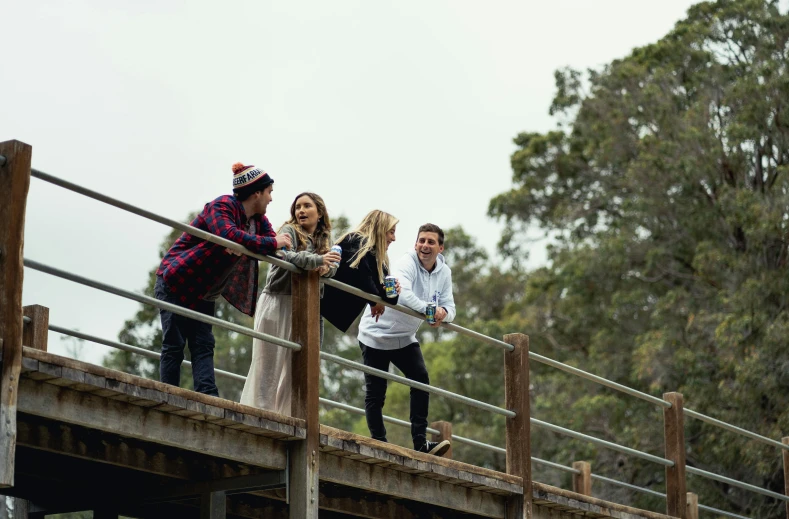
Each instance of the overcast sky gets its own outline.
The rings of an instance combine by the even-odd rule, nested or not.
[[[276,182],[268,216],[276,227],[284,221],[293,196],[305,190],[322,194],[332,216],[346,215],[354,225],[371,209],[382,209],[399,217],[398,240],[389,251],[393,260],[411,248],[419,225],[429,221],[447,228],[460,225],[493,254],[502,226],[486,216],[489,199],[511,187],[512,138],[522,131],[547,131],[557,124],[547,113],[554,91],[553,72],[560,67],[597,68],[665,35],[693,3],[687,0],[421,1],[246,2],[82,1],[59,2],[12,0],[3,3],[0,48],[4,50],[0,86],[0,140],[17,139],[33,145],[33,167],[179,221],[231,188],[231,164],[241,162],[265,168]],[[147,272],[159,262],[157,248],[169,229],[33,178],[28,199],[24,256],[135,292],[145,287]],[[112,339],[139,305],[26,268],[23,303],[49,306],[51,323]],[[79,356],[95,362],[108,349],[88,343]],[[60,334],[50,333],[50,352],[65,353]],[[536,244],[529,265],[545,262],[544,245]]]

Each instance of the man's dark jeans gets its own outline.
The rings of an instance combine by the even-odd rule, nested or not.
[[[362,352],[365,365],[388,372],[390,363],[394,364],[407,378],[422,383],[429,384],[429,377],[419,343],[413,343],[403,348],[392,350],[382,350],[366,346],[360,342]],[[372,438],[386,441],[386,429],[384,425],[382,409],[385,401],[388,380],[365,373],[365,411],[367,422]],[[426,441],[427,418],[429,405],[429,393],[411,387],[410,392],[410,410],[411,432],[415,449],[421,447]]]
[[[213,358],[215,343],[211,325],[164,310],[159,310],[163,332],[160,365],[160,381],[176,386],[180,386],[180,369],[184,356],[184,349],[188,341],[191,356],[192,368],[195,392],[218,396],[218,390],[215,383],[214,362]],[[156,299],[181,306],[177,300],[169,291],[161,276],[157,276],[154,292]],[[214,317],[215,303],[202,301],[198,305],[196,311]]]

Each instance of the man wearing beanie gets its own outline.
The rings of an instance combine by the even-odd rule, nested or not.
[[[160,300],[213,316],[215,303],[220,295],[240,311],[250,316],[254,315],[257,298],[258,278],[257,260],[184,232],[169,249],[156,273],[155,297]],[[233,195],[224,195],[206,204],[201,213],[191,222],[192,226],[242,245],[253,253],[268,255],[291,244],[289,235],[276,235],[265,213],[268,205],[272,200],[273,180],[264,170],[238,163],[233,166]],[[163,335],[160,363],[160,380],[171,385],[180,386],[180,367],[184,357],[184,348],[189,342],[195,391],[211,395],[219,396],[215,381],[213,358],[215,343],[211,325],[164,310],[160,310]]]
[[[456,313],[452,287],[451,270],[443,258],[444,233],[438,226],[428,223],[419,228],[414,250],[402,257],[392,268],[392,273],[402,285],[398,303],[424,315],[429,303],[436,304],[434,327],[453,320]],[[388,310],[377,318],[366,312],[360,321],[358,338],[365,365],[385,371],[393,364],[408,378],[429,385],[429,377],[416,333],[423,320],[397,311]],[[426,435],[429,400],[429,393],[415,388],[410,388],[410,411],[411,431],[414,450],[442,457],[450,448],[449,439],[438,442],[427,441]],[[387,442],[382,410],[386,398],[387,380],[365,373],[365,415],[372,438]]]

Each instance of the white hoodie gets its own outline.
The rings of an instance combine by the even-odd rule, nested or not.
[[[411,251],[400,259],[393,267],[391,275],[397,277],[401,285],[401,291],[398,303],[424,315],[428,301],[432,301],[434,294],[438,292],[437,306],[445,308],[447,315],[443,322],[451,322],[456,314],[452,290],[451,270],[440,253],[437,257],[436,265],[432,272],[428,272],[421,264],[415,251]],[[377,322],[366,310],[359,325],[358,340],[366,346],[378,349],[389,350],[398,349],[417,342],[416,333],[423,320],[397,311],[387,307]]]

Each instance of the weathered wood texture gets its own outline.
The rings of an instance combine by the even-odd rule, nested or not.
[[[532,518],[531,446],[530,437],[530,410],[529,337],[523,334],[509,334],[504,336],[504,341],[514,346],[514,351],[504,353],[505,407],[516,413],[515,417],[506,419],[506,465],[507,473],[522,478],[523,484],[523,494],[510,499],[508,506],[508,518]]]
[[[201,498],[201,508],[200,519],[225,519],[226,515],[226,495],[224,491],[219,491],[203,494]]]
[[[698,496],[694,493],[689,492],[687,495],[687,519],[699,519]]]
[[[783,469],[784,475],[784,483],[785,495],[789,496],[789,450],[783,449],[782,450]],[[787,519],[789,519],[789,502],[785,502],[786,515]],[[781,442],[785,445],[789,445],[789,437],[783,437]]]
[[[319,443],[320,435],[319,412],[320,364],[320,300],[319,275],[316,270],[306,273],[292,275],[292,333],[294,341],[302,345],[302,350],[293,353],[292,362],[292,411],[293,415],[306,421],[306,440],[292,444],[290,452],[290,519],[317,519],[319,507],[318,491],[319,483]]]
[[[18,141],[0,142],[0,154],[6,159],[0,166],[0,230],[0,339],[3,345],[0,361],[0,488],[14,485],[14,463],[15,455],[17,390],[22,360],[22,304],[24,227],[27,196],[29,187],[32,147]]]
[[[28,512],[29,504],[27,500],[19,498],[13,498],[13,514],[12,519],[28,519]]]
[[[667,515],[638,509],[624,505],[613,503],[596,498],[582,495],[577,493],[537,482],[533,482],[533,496],[535,508],[541,512],[535,514],[535,518],[574,517],[611,517],[619,519],[672,519]],[[567,512],[568,514],[552,515],[547,511]]]
[[[583,461],[573,462],[573,468],[580,471],[580,474],[573,474],[573,491],[583,495],[590,496],[592,495],[592,489],[591,466],[589,462]]]
[[[672,404],[672,408],[664,408],[665,458],[674,462],[674,466],[665,468],[666,480],[666,514],[685,519],[687,512],[687,496],[686,487],[684,425],[683,398],[682,393],[672,392],[663,394],[664,399]]]
[[[438,421],[430,424],[430,427],[439,431],[439,434],[432,434],[432,441],[440,442],[446,440],[452,441],[452,423],[445,421]],[[453,457],[452,445],[449,449],[443,456],[444,458],[452,459]]]
[[[23,307],[23,315],[30,318],[32,322],[23,324],[23,345],[29,347],[47,352],[49,316],[49,308],[39,305],[30,305]]]
[[[276,413],[151,380],[29,348],[23,348],[23,375],[34,380],[45,380],[52,384],[68,387],[76,390],[127,402],[143,407],[148,407],[196,420],[205,421],[278,439],[296,439],[305,437],[305,420],[283,416]]]

